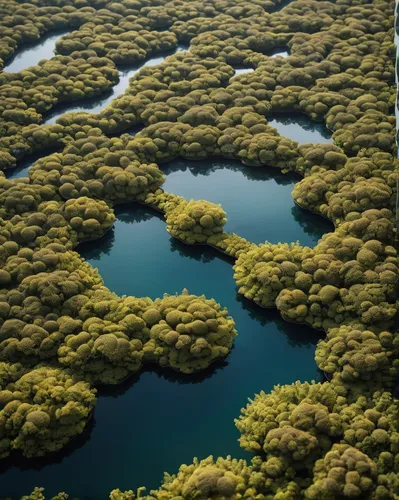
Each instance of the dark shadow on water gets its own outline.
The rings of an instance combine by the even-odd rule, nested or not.
[[[209,158],[211,159],[194,160],[182,159],[178,159],[161,165],[162,171],[167,175],[176,172],[189,170],[195,176],[208,176],[217,170],[226,169],[233,171],[240,171],[247,178],[251,180],[262,181],[267,181],[273,179],[278,185],[288,185],[299,181],[301,178],[297,173],[291,173],[283,174],[278,168],[266,166],[246,166],[237,160],[221,158]]]
[[[109,256],[115,242],[115,231],[113,227],[103,236],[97,240],[82,243],[78,245],[75,249],[79,254],[84,254],[84,257],[87,261],[88,259],[95,260],[99,260],[106,255]]]
[[[131,127],[115,133],[116,134],[106,134],[110,137],[119,137],[125,134],[132,136],[136,136],[135,135],[143,130],[145,126],[142,124],[136,124],[138,125],[131,126]]]
[[[109,397],[116,398],[122,395],[132,388],[134,384],[139,383],[141,377],[146,373],[155,373],[158,379],[163,379],[171,383],[180,384],[197,384],[201,383],[205,380],[210,378],[218,372],[228,366],[228,356],[227,358],[216,361],[208,368],[197,373],[189,374],[184,374],[170,368],[163,368],[155,364],[145,366],[140,370],[123,381],[122,383],[114,385],[104,385],[97,388],[99,397]]]
[[[294,324],[283,320],[277,309],[271,308],[262,308],[252,301],[237,293],[236,300],[242,305],[243,309],[247,311],[249,315],[263,326],[266,326],[271,323],[275,323],[279,331],[285,335],[290,345],[297,347],[316,345],[320,339],[324,338],[325,336],[323,332],[313,329],[308,326],[299,324]]]
[[[333,223],[322,216],[311,212],[302,208],[297,205],[294,205],[291,210],[291,212],[296,222],[303,228],[304,232],[310,236],[315,237],[321,239],[323,235],[327,233],[334,232],[334,227]]]
[[[93,415],[87,423],[82,433],[74,438],[59,451],[49,454],[44,457],[32,458],[26,458],[18,453],[12,454],[6,459],[0,460],[0,475],[12,467],[16,467],[22,471],[27,470],[40,470],[49,465],[60,463],[67,457],[71,455],[84,446],[91,438],[91,436],[96,424],[95,417],[95,409]]]
[[[177,252],[183,257],[187,257],[194,260],[204,263],[209,263],[215,259],[219,259],[230,264],[230,265],[234,264],[234,259],[227,256],[221,252],[212,247],[205,245],[192,245],[186,244],[177,239],[173,237],[170,237],[170,247],[172,252]]]
[[[27,177],[29,168],[38,160],[44,157],[48,156],[61,150],[63,146],[59,145],[58,147],[48,148],[44,150],[24,157],[19,161],[17,163],[16,167],[8,169],[4,171],[6,178],[10,180],[22,177]]]
[[[114,206],[114,211],[116,218],[115,223],[121,222],[125,224],[133,224],[147,221],[155,217],[161,220],[164,220],[162,214],[151,208],[133,202],[129,202]],[[115,242],[115,230],[113,227],[102,237],[96,240],[80,243],[76,249],[77,253],[84,254],[84,259],[99,260],[105,255],[109,256]]]
[[[152,219],[154,216],[160,220],[164,220],[163,214],[149,207],[137,203],[131,202],[133,203],[125,203],[115,206],[114,210],[116,218],[120,221],[127,224],[131,224],[143,222]]]
[[[287,6],[292,3],[293,3],[293,0],[282,0],[282,1],[279,6],[270,13],[272,13],[280,11]]]
[[[54,124],[57,119],[66,113],[73,112],[88,112],[101,106],[107,102],[114,94],[112,88],[96,96],[65,102],[58,103],[51,109],[43,114],[43,124]]]
[[[118,65],[119,71],[119,80],[109,89],[96,96],[57,104],[57,105],[43,115],[44,124],[52,124],[65,113],[75,112],[90,113],[94,115],[101,113],[105,108],[111,104],[113,100],[124,95],[129,87],[130,79],[134,77],[139,71],[147,67],[151,67],[164,62],[165,58],[174,54],[182,50],[181,44],[175,48],[165,51],[152,54],[144,60],[134,63],[122,64]]]

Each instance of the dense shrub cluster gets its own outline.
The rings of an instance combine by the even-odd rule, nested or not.
[[[27,178],[10,181],[0,176],[0,455],[5,456],[14,448],[31,457],[53,451],[81,432],[95,404],[95,383],[116,384],[151,361],[189,374],[204,368],[230,351],[235,334],[234,323],[226,311],[212,300],[183,293],[158,299],[118,297],[103,286],[100,276],[72,250],[79,242],[100,237],[113,225],[112,204],[130,200],[144,203],[164,213],[167,231],[186,243],[210,244],[235,259],[234,270],[239,293],[265,307],[277,307],[285,320],[308,324],[327,333],[317,346],[316,362],[329,380],[322,384],[296,383],[254,396],[237,420],[241,445],[255,455],[251,463],[228,458],[196,460],[165,479],[160,489],[149,493],[112,491],[112,500],[201,500],[394,499],[399,496],[398,427],[399,401],[395,398],[399,361],[395,328],[398,261],[395,246],[395,204],[399,166],[396,158],[394,104],[393,0],[351,1],[296,0],[276,12],[282,2],[225,0],[196,1],[104,0],[33,0],[27,3],[0,0],[0,57],[3,67],[17,48],[59,28],[71,31],[57,42],[58,56],[15,74],[4,71],[0,74],[0,168],[6,170],[32,151],[60,150],[36,161]],[[325,235],[313,249],[295,243],[255,244],[223,230],[227,215],[220,206],[204,201],[188,200],[163,191],[162,163],[178,157],[193,159],[223,156],[257,168],[271,167],[303,176],[292,192],[298,205],[334,221],[335,231]],[[44,113],[60,102],[98,95],[118,81],[118,66],[138,62],[155,53],[174,50],[179,42],[189,43],[189,50],[171,55],[161,64],[140,69],[131,80],[128,90],[99,113],[66,113],[53,125],[41,125]],[[268,122],[275,113],[297,112],[324,123],[333,133],[334,145],[302,144],[280,136]],[[271,51],[285,47],[290,51],[288,58],[270,58]],[[255,71],[235,76],[234,69],[243,65]],[[122,133],[137,125],[145,127],[135,136]],[[45,498],[39,488],[29,498]]]
[[[106,202],[95,198],[96,183],[105,186],[102,197],[114,201],[131,199],[136,186],[144,198],[149,189],[156,189],[163,179],[158,167],[121,160],[125,168],[115,166],[118,155],[97,155],[103,165],[97,164],[94,157],[92,179],[88,175],[86,188],[77,163],[73,159],[72,151],[66,155],[55,154],[42,160],[44,164],[66,169],[59,177],[70,181],[71,193],[67,192],[68,182],[57,188],[56,183],[36,183],[27,178],[10,181],[1,172],[0,183],[0,453],[4,458],[13,450],[20,450],[26,457],[39,456],[60,449],[71,439],[82,432],[96,403],[94,385],[119,383],[147,363],[154,363],[188,374],[207,368],[212,362],[229,354],[235,335],[234,322],[219,304],[202,296],[189,295],[185,289],[181,295],[165,296],[154,301],[148,298],[118,297],[103,286],[99,273],[72,251],[80,242],[99,238],[114,224],[114,213]],[[36,166],[34,175],[45,172]],[[96,151],[87,144],[86,153]]]

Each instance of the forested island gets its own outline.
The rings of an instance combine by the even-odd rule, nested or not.
[[[0,0],[0,499],[223,500],[399,500],[399,374],[397,218],[398,161],[396,140],[395,1],[389,0]]]

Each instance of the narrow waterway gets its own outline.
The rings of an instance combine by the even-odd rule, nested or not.
[[[95,98],[90,98],[68,103],[63,103],[54,107],[54,108],[44,115],[43,124],[53,124],[61,116],[66,113],[75,112],[83,112],[98,113],[111,103],[112,100],[124,94],[128,87],[130,79],[141,69],[145,67],[155,66],[162,63],[167,56],[186,50],[186,45],[178,45],[176,49],[174,50],[159,54],[129,68],[120,69],[118,83],[108,91]]]
[[[63,30],[43,36],[41,39],[36,42],[29,44],[25,44],[18,48],[14,56],[6,61],[4,71],[16,73],[29,67],[37,65],[42,59],[49,59],[55,55],[54,52],[57,40],[61,38],[64,35],[70,32],[70,30]]]
[[[281,136],[287,137],[300,143],[332,143],[331,132],[327,129],[323,123],[316,122],[304,115],[299,114],[289,115],[281,114],[269,119],[269,123],[278,130]],[[244,176],[258,180],[273,178],[276,183],[281,180],[280,184],[288,185],[291,193],[294,183],[300,179],[298,178],[283,176],[277,169],[273,172],[274,168],[269,167],[255,168],[246,168],[238,162],[229,162],[230,170],[237,169],[244,171]],[[29,168],[41,155],[32,155],[21,160],[16,167],[5,171],[5,175],[9,179],[27,176]],[[85,111],[84,104],[80,103],[74,109],[69,108],[62,112],[56,107],[53,117],[50,119],[52,123],[65,112],[70,111]],[[222,168],[213,162],[203,161],[197,165],[200,171],[207,171]],[[141,129],[141,125],[128,130],[122,132],[134,135]],[[102,99],[98,99],[96,106],[98,106],[97,112],[108,104],[99,104]],[[127,87],[129,78],[123,82]],[[106,99],[108,102],[112,99],[108,96]],[[115,92],[112,98],[118,97]],[[157,60],[162,58],[155,58],[151,61]],[[263,200],[263,195],[261,192],[261,200]],[[175,191],[167,187],[171,192]]]

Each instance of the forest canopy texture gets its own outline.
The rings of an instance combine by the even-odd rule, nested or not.
[[[112,491],[111,500],[302,500],[386,500],[399,498],[399,407],[398,392],[399,338],[396,330],[398,262],[396,248],[395,210],[398,163],[396,158],[394,0],[291,0],[119,0],[0,0],[0,89],[0,272],[0,456],[4,458],[15,452],[31,458],[58,450],[83,431],[94,410],[98,384],[117,384],[150,362],[191,375],[230,353],[237,331],[228,311],[212,299],[184,292],[152,300],[146,297],[119,297],[105,287],[97,271],[81,259],[75,248],[83,241],[99,239],[114,223],[113,205],[123,202],[141,202],[163,213],[168,233],[188,244],[212,245],[232,258],[238,293],[264,307],[276,307],[284,319],[324,331],[326,337],[317,344],[316,363],[327,374],[325,383],[294,383],[255,396],[236,418],[241,446],[253,453],[252,462],[225,457],[196,460],[166,478],[157,491]],[[223,230],[228,216],[221,207],[205,200],[188,200],[163,191],[162,163],[175,158],[202,159],[214,156],[240,160],[246,166],[298,173],[301,177],[292,194],[298,205],[333,221],[335,228],[312,249],[293,242],[255,244]],[[61,104],[98,96],[117,84],[120,68],[142,62],[157,53],[169,56],[159,65],[143,68],[132,78],[126,92],[97,114],[83,112],[65,113],[52,125],[43,125],[47,112]],[[268,123],[273,115],[295,112],[324,123],[332,133],[333,144],[301,144],[282,136]],[[7,72],[7,61],[18,51],[48,34],[69,31],[56,42],[56,56],[16,73]],[[8,180],[4,174],[33,153],[41,155],[24,178]],[[289,50],[289,57],[270,57],[276,49]],[[235,69],[245,67],[254,71],[235,76]],[[28,498],[39,499],[45,495],[39,488]],[[190,47],[171,55],[179,43]],[[143,129],[135,136],[126,132],[137,126]]]

